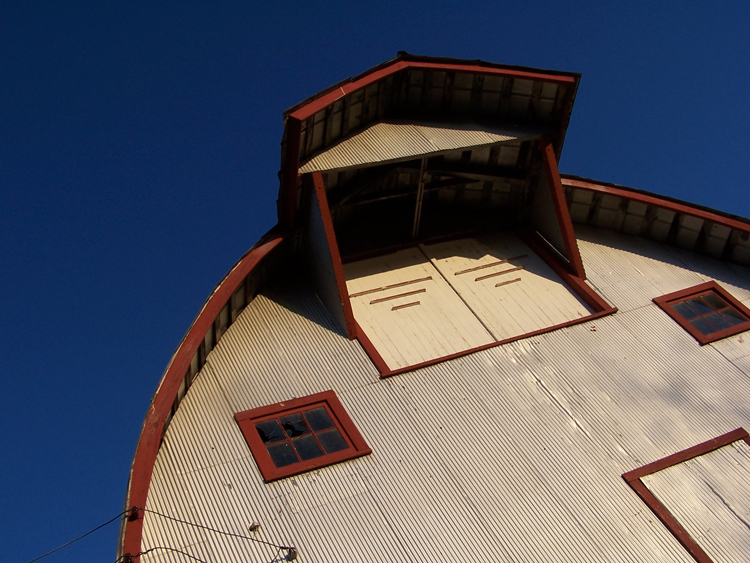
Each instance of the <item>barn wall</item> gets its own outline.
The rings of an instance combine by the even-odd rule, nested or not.
[[[467,560],[534,561],[693,561],[622,479],[620,474],[743,425],[750,430],[750,337],[739,336],[702,347],[650,301],[652,297],[714,279],[747,304],[750,300],[750,276],[745,269],[677,251],[656,242],[584,227],[577,234],[590,285],[619,310],[618,314],[382,380],[357,341],[348,341],[310,288],[298,282],[263,292],[247,306],[208,358],[168,429],[155,468],[147,508],[211,527],[298,547],[301,561],[455,561],[457,556]],[[334,389],[373,452],[368,456],[266,485],[232,417],[236,412],[329,389]],[[210,561],[270,561],[276,550],[249,541],[227,538],[147,513],[142,549],[160,545],[177,548]],[[178,555],[155,551],[142,561],[181,561]],[[256,520],[262,527],[253,535],[247,527]]]

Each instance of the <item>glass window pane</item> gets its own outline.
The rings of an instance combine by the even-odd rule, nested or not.
[[[322,456],[324,452],[321,449],[314,437],[310,434],[292,440],[295,448],[300,458],[304,461]]]
[[[310,430],[301,413],[294,413],[294,414],[286,416],[280,418],[282,426],[290,438],[292,438],[310,433]]]
[[[334,427],[334,424],[324,407],[313,409],[305,412],[304,415],[308,423],[314,432]]]
[[[704,317],[704,318],[714,326],[718,330],[722,330],[727,328],[731,328],[732,324],[724,318],[721,314],[717,313],[713,313]]]
[[[267,447],[267,450],[276,467],[279,468],[290,465],[299,461],[290,443],[287,441],[285,442],[273,445]]]
[[[738,325],[743,323],[747,321],[744,315],[732,308],[728,308],[720,313],[733,325]]]
[[[316,434],[316,436],[326,452],[329,454],[347,449],[349,446],[336,427],[332,429]]]
[[[261,422],[255,425],[259,435],[264,444],[274,443],[275,442],[286,439],[286,437],[279,423],[275,418],[267,421]]]
[[[703,334],[706,335],[716,332],[716,329],[707,321],[704,318],[700,317],[690,321],[693,326]]]
[[[699,315],[685,302],[681,302],[673,305],[672,304],[672,308],[676,311],[683,317],[688,320],[694,318]]]
[[[713,309],[709,305],[705,303],[702,297],[696,297],[684,302],[689,304],[698,314],[703,315],[713,312]]]
[[[702,296],[703,302],[713,309],[717,311],[724,308],[728,306],[726,302],[717,295],[713,293],[707,294]]]

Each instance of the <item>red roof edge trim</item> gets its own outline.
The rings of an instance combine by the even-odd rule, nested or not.
[[[312,100],[290,113],[289,117],[303,121],[334,102],[338,99],[352,93],[388,76],[408,67],[410,64],[403,61],[397,61],[387,66],[375,70],[353,81],[341,84],[336,88],[323,95]]]
[[[262,260],[266,256],[283,242],[284,236],[274,228],[265,235],[230,271],[218,285],[206,302],[179,346],[162,378],[151,402],[144,422],[131,469],[126,508],[145,508],[153,469],[161,441],[164,424],[177,395],[180,386],[194,356],[209,329],[218,315],[234,293],[247,277]],[[122,553],[132,555],[136,561],[141,548],[143,521],[142,512],[138,511],[138,518],[126,522],[121,542]]]
[[[378,67],[351,81],[341,83],[324,94],[298,106],[291,111],[288,116],[302,121],[320,111],[340,98],[352,93],[388,76],[407,68],[433,70],[440,70],[502,76],[548,82],[559,84],[573,85],[578,80],[578,76],[570,74],[558,75],[539,71],[478,65],[475,61],[465,62],[435,62],[420,60],[403,60],[397,59],[385,66]]]
[[[294,218],[296,214],[296,192],[299,164],[301,123],[341,98],[395,73],[408,68],[421,69],[432,69],[461,72],[469,72],[543,81],[575,86],[580,78],[580,74],[566,73],[557,73],[517,67],[506,67],[475,61],[467,61],[421,57],[403,54],[356,77],[340,83],[302,102],[285,113],[286,143],[280,195],[282,203],[279,223],[290,229],[294,227]],[[573,92],[569,91],[565,99],[564,114],[569,110],[568,106]],[[558,143],[557,152],[561,150],[562,134],[558,134]],[[565,130],[565,124],[561,122],[561,131]]]
[[[566,175],[561,175],[562,183],[564,187],[578,188],[620,197],[631,200],[668,209],[677,213],[689,215],[745,232],[750,232],[750,221],[746,219],[707,208],[694,204],[630,188],[608,184]]]
[[[579,251],[571,217],[566,203],[564,191],[561,181],[553,146],[549,138],[543,137],[540,142],[540,149],[542,154],[544,169],[547,174],[555,211],[562,234],[567,257],[574,274],[583,280],[586,279],[585,269]]]
[[[402,51],[394,58],[375,66],[358,75],[343,80],[313,95],[284,111],[285,118],[300,109],[328,94],[346,87],[353,83],[359,82],[372,74],[397,64],[402,61],[414,68],[429,68],[458,70],[459,66],[463,71],[489,74],[504,74],[508,76],[546,80],[557,83],[574,83],[582,77],[580,73],[552,70],[547,70],[521,66],[493,63],[477,59],[471,60],[455,58],[426,56],[410,54]],[[468,67],[473,67],[479,70],[467,70]]]

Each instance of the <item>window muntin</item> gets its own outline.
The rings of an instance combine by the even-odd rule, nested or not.
[[[266,482],[300,473],[370,453],[370,449],[364,441],[333,391],[328,391],[309,396],[239,413],[235,417]]]
[[[750,329],[750,311],[714,281],[656,298],[653,301],[702,344],[706,344]]]
[[[307,410],[269,419],[255,424],[255,427],[271,458],[277,468],[335,453],[349,447],[324,405]]]

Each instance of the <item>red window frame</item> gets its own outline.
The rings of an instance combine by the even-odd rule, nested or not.
[[[750,435],[742,428],[738,428],[730,432],[656,461],[626,473],[621,476],[678,540],[699,563],[713,563],[713,561],[669,511],[643,483],[642,478],[657,472],[688,461],[716,450],[735,442],[741,440],[750,445]]]
[[[735,335],[750,329],[750,310],[717,283],[713,280],[696,286],[654,298],[653,302],[671,317],[702,345]],[[746,322],[709,334],[704,334],[697,329],[684,317],[673,309],[672,305],[708,294],[713,294],[725,301],[731,308],[740,313],[746,318]]]
[[[234,414],[235,418],[266,483],[366,455],[372,452],[366,443],[333,390],[323,392]],[[275,465],[258,432],[255,425],[265,421],[313,409],[320,407],[324,407],[349,447],[343,450],[311,459],[290,464],[280,468]]]

